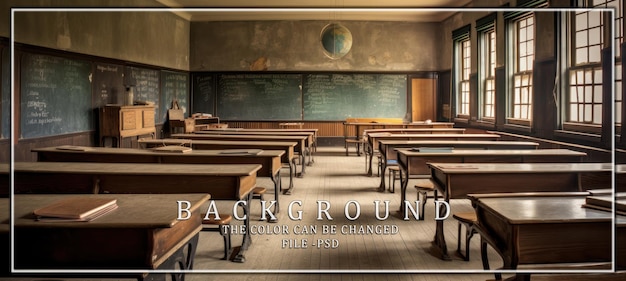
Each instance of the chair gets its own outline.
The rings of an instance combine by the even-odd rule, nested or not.
[[[434,200],[437,200],[437,192],[435,189],[435,183],[430,179],[416,179],[415,183],[415,187],[417,190],[417,199],[421,205],[421,210],[419,215],[419,219],[422,220],[424,219],[425,211],[425,207],[427,202],[428,196],[428,192],[433,191],[434,193]]]
[[[346,156],[349,156],[349,148],[351,144],[355,145],[357,156],[360,156],[361,154],[361,148],[364,144],[364,140],[362,139],[353,139],[347,138],[345,141],[345,146]]]
[[[471,239],[477,232],[474,226],[477,222],[477,218],[476,213],[472,211],[473,212],[461,212],[453,214],[453,218],[458,221],[458,227],[457,252],[465,261],[469,261],[470,257],[470,252],[469,248]],[[465,226],[466,231],[465,232],[465,255],[461,250],[461,231],[462,225]]]
[[[220,233],[224,240],[224,255],[223,260],[227,260],[231,249],[230,223],[232,220],[232,215],[223,215],[219,214],[220,219],[216,221],[216,217],[213,215],[209,215],[209,220],[202,220],[202,231],[216,231]]]

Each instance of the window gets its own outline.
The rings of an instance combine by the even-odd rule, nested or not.
[[[495,77],[496,55],[496,40],[495,31],[492,27],[481,34],[481,64],[480,73],[482,81],[481,90],[481,115],[482,119],[493,119],[495,116]]]
[[[534,54],[534,16],[531,14],[512,20],[511,44],[513,51],[511,54],[514,64],[512,72],[511,94],[508,101],[509,107],[508,118],[509,123],[518,123],[522,125],[529,125],[529,122],[532,117],[532,96],[533,90],[532,85]]]
[[[602,109],[603,93],[602,68],[601,64],[604,34],[603,11],[575,11],[570,19],[569,46],[569,93],[566,97],[566,112],[564,128],[568,130],[598,131],[593,126],[602,125]],[[599,2],[607,2],[594,0],[594,6]],[[572,127],[577,124],[579,127]],[[582,127],[579,125],[588,125]]]
[[[471,58],[470,29],[470,25],[467,25],[452,32],[453,50],[453,94],[455,101],[455,107],[456,117],[465,119],[469,119],[470,111],[470,83],[469,83],[471,67]]]
[[[614,115],[616,123],[621,124],[622,114],[621,110],[622,104],[622,97],[621,56],[621,51],[620,44],[623,40],[623,12],[624,7],[623,1],[619,0],[601,1],[595,0],[593,4],[594,7],[611,8],[615,11],[613,15],[615,20],[614,25],[615,30],[614,32],[615,36],[613,48],[616,56],[615,65],[615,85],[614,83],[615,110]]]
[[[470,99],[470,87],[469,83],[471,63],[471,53],[470,42],[469,38],[459,42],[460,48],[459,47],[460,55],[460,65],[459,69],[460,73],[459,78],[459,87],[460,91],[458,96],[458,115],[469,115]]]

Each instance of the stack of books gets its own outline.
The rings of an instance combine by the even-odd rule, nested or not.
[[[33,212],[39,221],[71,221],[86,222],[94,220],[114,210],[118,207],[116,199],[110,198],[97,198],[91,197],[77,196],[65,198],[33,211]]]
[[[621,215],[626,215],[626,193],[618,193],[615,197],[611,194],[599,195],[593,195],[587,196],[585,202],[584,207],[589,208],[606,211],[613,211],[613,202],[615,202],[615,213]]]

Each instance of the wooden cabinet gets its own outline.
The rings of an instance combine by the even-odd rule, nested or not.
[[[117,141],[113,143],[120,147],[122,138],[143,135],[152,135],[153,138],[156,132],[155,123],[155,110],[154,106],[143,105],[135,106],[129,106],[111,105],[100,108],[99,121],[100,119],[100,145],[103,146],[105,137],[111,137]]]

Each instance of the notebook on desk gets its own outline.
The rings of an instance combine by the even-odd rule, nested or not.
[[[260,149],[226,149],[228,150],[223,150],[219,152],[220,154],[229,155],[257,155],[261,153],[263,151]]]
[[[82,197],[77,196],[65,198],[33,211],[37,218],[37,220],[44,221],[91,221],[117,208],[117,200],[113,198],[104,198]]]

